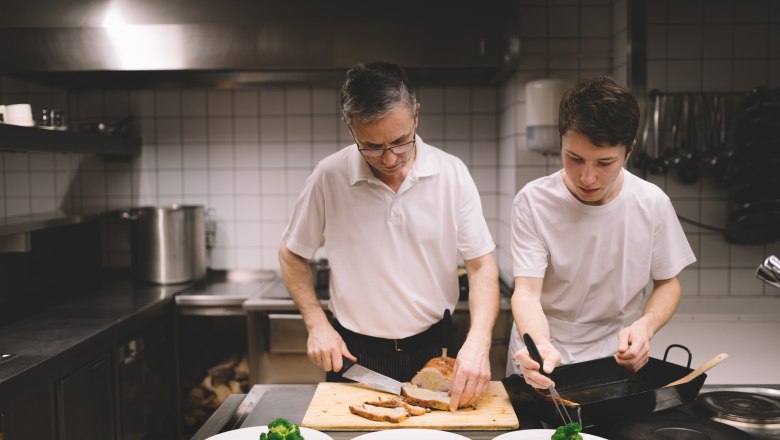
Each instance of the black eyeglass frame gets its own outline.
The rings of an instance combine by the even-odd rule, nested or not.
[[[385,148],[361,148],[348,123],[348,129],[360,153],[366,157],[383,157],[386,151],[391,150],[396,155],[401,155],[413,150],[416,146],[416,124],[418,113],[415,113],[414,119],[415,123],[415,129],[413,133],[413,138],[410,142]],[[400,149],[398,148],[405,149],[404,151],[397,152],[396,149]],[[367,151],[373,153],[369,154],[366,154]],[[412,146],[407,149],[406,148],[410,145]],[[378,152],[380,154],[374,154]]]
[[[385,148],[361,148],[356,140],[355,141],[359,151],[366,157],[380,157],[384,156],[385,152],[389,150],[393,152],[393,154],[397,155],[401,155],[407,153],[415,148],[416,144],[416,131],[414,137],[412,141],[406,143]],[[397,149],[402,149],[402,151],[397,151]],[[370,151],[370,154],[365,153]]]

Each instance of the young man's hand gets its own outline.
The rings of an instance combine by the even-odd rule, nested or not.
[[[649,327],[643,318],[641,318],[618,333],[618,348],[617,352],[614,356],[616,362],[632,372],[637,372],[649,361],[650,349],[650,341],[652,337]]]
[[[546,389],[555,383],[549,378],[540,373],[540,365],[531,358],[527,348],[523,349],[515,353],[514,357],[518,362],[526,383],[535,388]],[[553,369],[561,363],[561,356],[558,350],[549,342],[545,342],[536,344],[542,359],[544,372],[548,374],[552,373]]]

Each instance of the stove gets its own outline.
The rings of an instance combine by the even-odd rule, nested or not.
[[[691,410],[698,415],[708,417],[714,421],[738,428],[749,433],[758,439],[780,439],[780,387],[736,387],[709,388],[702,391],[693,403]]]
[[[780,439],[780,386],[757,387],[747,386],[712,386],[703,387],[696,399],[686,405],[620,422],[608,427],[590,427],[584,431],[614,440],[630,439],[635,440],[652,439],[699,440]]]

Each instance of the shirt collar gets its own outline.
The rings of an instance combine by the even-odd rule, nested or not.
[[[416,157],[409,175],[417,178],[421,178],[434,175],[440,173],[440,168],[439,157],[434,153],[433,148],[424,142],[419,135],[416,135]],[[348,157],[348,172],[350,185],[354,185],[362,181],[374,182],[379,180],[372,173],[368,164],[359,151],[354,143],[348,147],[350,151]]]

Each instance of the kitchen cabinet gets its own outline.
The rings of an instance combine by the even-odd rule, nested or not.
[[[128,335],[117,349],[117,371],[120,439],[131,440],[173,438],[175,431],[175,410],[173,392],[173,333],[170,321],[156,320],[150,324]]]
[[[114,402],[111,360],[109,354],[105,353],[57,382],[57,406],[59,431],[58,440],[102,440],[114,438]]]
[[[125,136],[114,136],[102,134],[50,130],[33,127],[27,127],[4,124],[0,124],[0,151],[20,151],[25,152],[44,151],[66,153],[77,153],[116,156],[136,156],[140,154],[141,146],[140,138]]]
[[[17,359],[3,364],[0,370],[0,440],[88,440],[92,439],[107,440],[175,439],[175,359],[172,291],[154,286],[136,286],[122,275],[116,280],[110,277],[94,288],[96,294],[65,301],[61,305],[6,325],[0,343],[19,355]],[[15,341],[26,341],[17,346]]]
[[[6,406],[0,406],[0,440],[23,440],[30,439],[43,440],[56,438],[56,426],[54,389],[51,384],[36,387],[35,384],[31,384],[23,398],[13,400]]]

